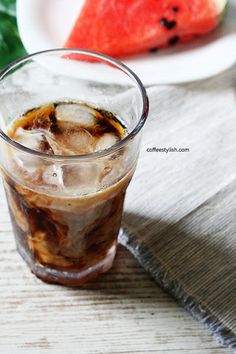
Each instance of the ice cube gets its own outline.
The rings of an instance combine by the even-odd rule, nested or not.
[[[93,148],[94,140],[93,136],[84,128],[78,128],[65,131],[61,134],[54,137],[52,134],[45,132],[45,137],[52,150],[54,154],[61,155],[71,155],[84,154],[88,153],[93,152]]]
[[[93,136],[85,129],[81,128],[81,129],[74,131],[72,131],[69,135],[67,143],[68,147],[76,153],[86,153],[93,152],[93,148],[94,140]]]
[[[26,130],[20,127],[19,127],[16,132],[13,139],[22,145],[27,147],[33,150],[50,154],[57,153],[53,150],[52,146],[54,146],[53,136],[49,131],[45,130]]]
[[[62,167],[58,165],[54,164],[54,165],[45,166],[42,174],[42,178],[45,185],[48,186],[56,187],[57,189],[61,190],[64,188],[63,173]]]
[[[33,130],[26,130],[20,127],[19,127],[16,132],[14,136],[14,140],[24,146],[36,151],[40,151],[40,146],[44,138],[44,134],[41,132]]]
[[[38,157],[19,150],[14,150],[14,161],[20,169],[25,175],[35,179],[37,179],[37,177],[40,173],[40,169],[41,163]],[[42,133],[34,131],[28,131],[21,128],[18,128],[14,137],[14,140],[22,145],[31,149],[35,151],[41,151],[41,147],[44,137]]]
[[[99,186],[101,172],[103,168],[103,163],[95,163],[88,165],[87,164],[83,165],[78,163],[79,164],[67,165],[63,166],[63,180],[65,188],[69,193],[76,194],[85,194],[92,193],[97,191]]]
[[[33,150],[50,154],[63,155],[72,155],[89,153],[93,152],[94,138],[85,128],[69,129],[62,134],[55,136],[50,131],[44,130],[36,131],[38,130],[26,130],[20,127],[18,128],[14,137],[14,140],[18,142],[22,145],[27,147]]]
[[[40,162],[38,158],[36,157],[30,156],[30,155],[23,152],[15,151],[14,154],[13,166],[14,166],[14,162],[20,170],[24,173],[24,175],[32,178],[37,179],[37,177],[40,173]]]
[[[58,155],[74,155],[75,153],[67,147],[62,143],[61,143],[59,139],[56,140],[50,133],[45,133],[45,138],[48,144],[48,145],[53,153],[53,154]]]
[[[98,139],[95,147],[95,151],[99,151],[104,150],[109,148],[115,144],[119,141],[119,139],[115,134],[109,133],[105,133],[102,137]]]
[[[76,104],[61,104],[56,107],[56,117],[59,121],[63,121],[75,123],[79,124],[82,126],[87,127],[96,124],[96,116],[94,110],[88,107]]]

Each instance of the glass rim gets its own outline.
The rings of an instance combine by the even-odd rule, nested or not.
[[[33,150],[13,140],[4,133],[4,132],[0,127],[0,137],[8,144],[19,150],[31,155],[43,158],[49,160],[58,160],[62,161],[67,160],[88,160],[103,157],[111,154],[119,150],[123,147],[137,135],[142,128],[146,121],[148,115],[149,109],[149,102],[145,87],[144,86],[138,76],[127,66],[118,60],[106,55],[93,51],[80,49],[70,48],[58,48],[54,49],[50,49],[36,52],[22,57],[14,61],[8,65],[2,70],[0,72],[0,83],[3,78],[13,69],[27,61],[32,58],[42,55],[52,53],[67,52],[71,52],[76,54],[87,55],[97,58],[101,59],[105,62],[112,64],[116,67],[120,69],[136,83],[138,89],[141,94],[142,100],[142,111],[138,121],[133,130],[123,139],[118,142],[107,149],[91,153],[84,154],[78,155],[50,155],[46,153]]]

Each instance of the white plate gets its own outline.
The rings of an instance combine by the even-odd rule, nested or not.
[[[136,72],[145,85],[156,84],[178,83],[204,79],[215,75],[225,70],[231,66],[236,62],[236,0],[231,0],[227,16],[223,25],[214,32],[194,42],[178,46],[172,49],[166,49],[154,54],[147,54],[131,58],[123,62]],[[41,50],[62,47],[68,36],[78,15],[84,0],[17,0],[17,15],[19,31],[24,45],[27,51],[31,53]]]

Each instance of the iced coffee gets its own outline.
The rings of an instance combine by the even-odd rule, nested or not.
[[[137,76],[122,63],[98,53],[73,49],[54,49],[32,54],[13,63],[0,72],[0,170],[7,198],[17,249],[33,273],[46,282],[74,286],[81,286],[106,271],[112,266],[116,251],[126,190],[136,167],[140,150],[141,132],[148,115],[148,100],[145,89]]]
[[[15,174],[24,183],[20,183],[4,171],[4,184],[8,200],[10,213],[19,252],[36,275],[46,281],[70,285],[80,285],[90,280],[111,267],[115,253],[117,238],[121,221],[125,192],[133,172],[132,166],[119,181],[112,183],[123,167],[126,151],[125,147],[113,155],[98,160],[84,171],[80,164],[73,163],[62,164],[41,164],[33,157],[25,156],[20,152],[15,152],[10,156]],[[126,128],[119,119],[110,112],[100,110],[78,102],[56,102],[30,110],[14,121],[8,129],[7,134],[14,141],[37,152],[42,152],[51,156],[87,156],[92,153],[105,150],[116,144],[126,136]]]

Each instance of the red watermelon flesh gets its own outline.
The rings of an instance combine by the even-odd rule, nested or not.
[[[65,45],[68,48],[76,48],[93,50],[99,52],[115,57],[122,57],[148,51],[154,51],[160,48],[171,46],[179,42],[183,42],[191,40],[196,37],[212,31],[220,22],[228,0],[87,0],[84,5],[71,33]]]

